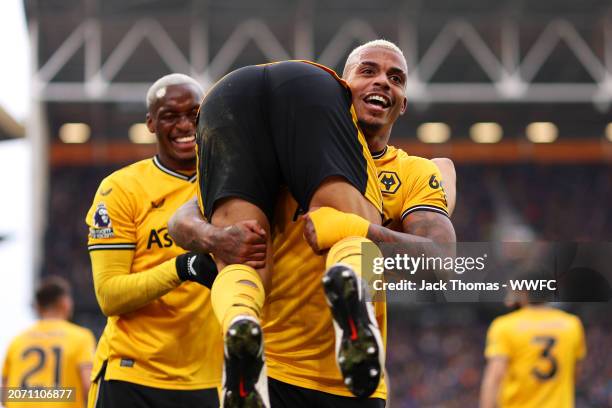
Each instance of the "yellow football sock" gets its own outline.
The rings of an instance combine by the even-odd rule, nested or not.
[[[370,240],[366,238],[353,236],[343,239],[332,246],[327,256],[326,267],[329,268],[337,263],[345,263],[352,267],[358,277],[362,277],[362,272],[363,262],[365,255],[369,258],[373,255],[365,252],[373,251],[379,256],[380,252],[377,246]]]
[[[354,271],[358,279],[365,284],[365,299],[385,302],[385,290],[375,290],[374,281],[381,279],[385,280],[383,276],[378,275],[373,272],[374,259],[383,257],[377,245],[367,238],[359,237],[348,237],[338,242],[332,246],[327,256],[326,265],[327,269],[338,263],[343,263],[349,265]]]
[[[355,214],[342,212],[330,207],[321,207],[309,213],[309,216],[313,224],[317,237],[317,245],[320,250],[325,250],[331,247],[339,241],[349,237],[366,237],[368,232],[370,222]]]
[[[248,315],[259,319],[265,298],[265,292],[261,279],[256,271],[252,268],[248,266],[237,264],[233,264],[227,266],[219,273],[214,282],[211,289],[211,301],[213,310],[223,329],[223,333],[226,333],[230,324],[234,318],[240,315]]]

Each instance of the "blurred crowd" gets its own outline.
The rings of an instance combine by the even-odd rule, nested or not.
[[[612,166],[590,165],[558,166],[531,165],[529,166],[507,166],[501,167],[497,176],[499,181],[502,181],[512,204],[526,223],[535,229],[539,238],[550,241],[612,241],[612,217],[609,217],[609,207],[612,197]]]
[[[459,241],[492,241],[501,214],[511,214],[513,220],[525,224],[535,239],[555,241],[612,241],[612,218],[607,216],[612,198],[612,174],[610,167],[601,165],[554,166],[520,165],[494,166],[457,166],[458,180],[458,201],[453,220]],[[449,315],[457,311],[437,308],[415,309],[411,318],[390,316],[388,369],[390,374],[394,407],[476,407],[484,360],[483,351],[486,329],[493,317],[490,306],[478,306],[490,311],[484,314],[472,312],[449,319]],[[106,322],[98,308],[94,293],[87,247],[87,231],[85,217],[99,182],[117,167],[61,167],[51,169],[48,214],[43,274],[56,274],[68,278],[74,286],[76,307],[75,321],[90,328],[99,336]],[[589,355],[577,391],[577,407],[612,407],[612,326],[598,316],[583,316],[586,328]]]
[[[459,242],[495,240],[494,229],[496,218],[509,211],[513,217],[513,221],[526,225],[533,233],[533,238],[548,241],[612,241],[612,219],[609,215],[607,203],[612,201],[612,166],[596,165],[523,165],[486,166],[478,165],[457,166],[457,188],[458,194],[457,207],[453,219]]]

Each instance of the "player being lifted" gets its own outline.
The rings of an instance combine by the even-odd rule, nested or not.
[[[518,310],[497,318],[492,323],[487,334],[485,353],[487,361],[482,383],[480,398],[480,408],[537,408],[574,408],[574,384],[578,375],[579,363],[586,355],[586,349],[583,328],[578,317],[552,307],[545,301],[545,294],[535,291],[510,291],[506,304],[510,307],[519,307]],[[527,278],[540,279],[542,274],[536,272],[527,274]]]
[[[59,408],[64,407],[76,408],[85,406],[86,396],[89,388],[95,342],[94,337],[90,330],[68,322],[72,315],[73,301],[69,284],[62,278],[51,276],[43,280],[36,291],[35,300],[39,320],[14,339],[9,346],[4,363],[2,374],[2,387],[14,387],[18,389],[29,389],[42,387],[70,389],[75,394],[65,397],[66,402],[46,403],[42,404]],[[34,405],[31,401],[15,402],[5,402],[6,393],[2,400],[7,408],[30,407]]]
[[[321,273],[325,268],[325,259],[314,254],[302,238],[305,220],[297,215],[300,207],[284,189],[277,204],[273,229],[274,274],[263,312],[272,406],[303,406],[326,403],[330,406],[383,406],[386,394],[384,382],[380,382],[380,363],[374,371],[360,369],[381,358],[384,351],[379,341],[374,346],[374,353],[368,354],[368,347],[357,347],[357,359],[367,364],[354,364],[357,360],[343,359],[352,366],[340,363],[345,379],[339,375],[334,358],[334,340],[331,319],[320,284]],[[414,234],[399,234],[354,217],[336,214],[338,218],[360,226],[360,235],[372,233],[377,242],[403,240],[407,242],[445,242],[454,240],[454,230],[446,215],[446,204],[440,184],[428,182],[433,178],[441,180],[439,171],[430,161],[409,156],[404,152],[387,145],[393,123],[405,109],[405,86],[406,64],[401,52],[394,44],[384,41],[374,41],[354,50],[347,62],[345,76],[356,82],[353,100],[360,122],[370,123],[365,134],[370,150],[378,151],[376,164],[394,176],[395,185],[384,196],[392,205],[385,204],[385,214],[396,230]],[[200,243],[209,226],[200,216],[196,205],[190,203],[182,208],[173,218],[169,228],[179,244],[194,250],[202,249]],[[357,342],[349,341],[339,345],[339,360],[355,344],[365,346],[372,337],[357,331]],[[442,159],[438,162],[450,174],[451,187],[449,197],[450,205],[454,207],[454,170],[450,161]],[[318,245],[316,222],[310,216],[308,235],[314,245]],[[377,303],[377,316],[384,335],[385,323],[384,303]],[[357,395],[375,397],[368,400],[348,398],[351,393],[346,389],[347,377],[350,390]],[[337,240],[356,234],[342,225]],[[348,239],[349,247],[360,250],[360,239]],[[413,225],[406,220],[412,219],[418,225]],[[345,337],[340,332],[339,343]],[[341,326],[347,322],[340,317]],[[322,211],[333,211],[328,207]]]
[[[297,61],[286,61],[262,66],[248,66],[230,73],[212,87],[200,106],[198,125],[199,175],[200,204],[203,212],[213,225],[222,227],[246,220],[256,220],[265,230],[270,245],[271,222],[281,186],[286,184],[302,209],[314,207],[331,207],[341,211],[356,213],[373,223],[381,223],[382,199],[373,162],[362,134],[357,126],[348,86],[332,71],[312,63]],[[211,291],[214,312],[222,326],[225,342],[224,388],[222,395],[224,406],[240,405],[244,401],[268,405],[267,398],[266,374],[263,368],[263,339],[260,323],[266,288],[270,288],[272,255],[269,249],[266,266],[257,270],[242,264],[225,265],[218,261],[219,272]],[[354,282],[359,273],[361,248],[345,241],[337,249],[346,248],[357,256],[347,258],[340,252],[329,253],[329,261],[332,265],[342,259]],[[363,328],[361,340],[379,345],[375,338],[378,330],[364,306],[356,311],[355,322]],[[363,224],[359,224],[350,235],[360,235]],[[373,357],[370,362],[380,369],[379,363]]]
[[[171,74],[161,78],[152,85],[147,94],[147,127],[157,136],[158,153],[155,157],[140,161],[115,172],[102,181],[86,219],[90,229],[88,246],[91,258],[96,295],[101,308],[108,319],[96,353],[89,407],[178,407],[187,404],[200,407],[219,407],[217,388],[221,381],[222,345],[217,321],[213,315],[208,290],[191,281],[210,286],[212,278],[196,272],[215,265],[208,255],[192,257],[174,243],[167,233],[167,221],[180,205],[196,194],[195,120],[203,92],[196,81],[182,74]],[[241,224],[231,231],[219,230],[206,250],[223,254],[231,247],[236,233],[249,234],[265,246],[265,241],[249,230],[249,224]]]

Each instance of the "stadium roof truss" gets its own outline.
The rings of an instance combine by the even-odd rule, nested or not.
[[[603,47],[599,57],[570,20],[552,19],[533,42],[521,51],[520,28],[517,22],[501,21],[499,25],[500,46],[497,53],[489,46],[474,24],[466,19],[453,19],[444,24],[427,48],[418,52],[418,26],[410,21],[398,25],[396,40],[406,54],[409,65],[408,92],[413,102],[434,103],[502,102],[545,103],[549,102],[588,103],[607,109],[612,98],[612,27],[608,21],[602,24]],[[371,24],[363,19],[352,19],[344,21],[322,49],[319,55],[314,55],[313,21],[300,20],[295,25],[293,53],[286,49],[264,20],[256,18],[244,20],[237,26],[214,55],[210,55],[206,20],[191,25],[189,39],[189,55],[185,55],[167,30],[155,18],[147,17],[135,21],[109,55],[102,61],[101,21],[97,19],[88,19],[79,24],[46,61],[38,61],[38,26],[36,20],[31,20],[29,26],[34,72],[32,85],[33,99],[40,101],[91,101],[140,102],[150,83],[116,82],[115,75],[130,61],[130,57],[144,40],[148,41],[171,70],[190,74],[195,77],[207,88],[230,69],[249,42],[253,41],[267,59],[273,61],[295,58],[313,59],[325,65],[337,66],[356,42],[366,41],[379,37]],[[591,78],[591,82],[535,82],[534,78],[559,44],[564,42]],[[460,43],[464,46],[489,80],[480,82],[433,82],[433,77],[448,61],[448,56]],[[81,47],[84,47],[84,80],[76,82],[58,82],[53,79]]]

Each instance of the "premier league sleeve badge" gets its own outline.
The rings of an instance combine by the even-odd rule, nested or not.
[[[92,226],[90,229],[90,234],[91,238],[96,239],[110,238],[114,237],[114,232],[112,226],[112,222],[108,211],[104,203],[100,202],[102,203],[97,204],[96,209],[93,214]]]

